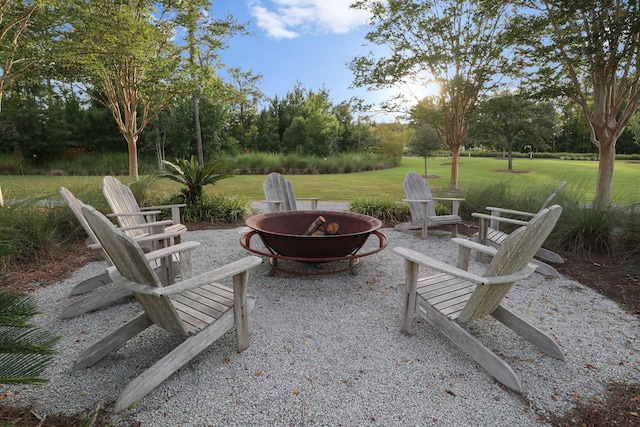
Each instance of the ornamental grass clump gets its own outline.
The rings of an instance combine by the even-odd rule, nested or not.
[[[407,221],[410,217],[409,205],[405,203],[394,201],[386,197],[359,197],[353,199],[349,205],[349,210],[352,212],[367,215],[379,219],[385,223],[390,222],[398,222]]]

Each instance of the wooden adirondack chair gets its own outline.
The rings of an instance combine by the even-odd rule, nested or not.
[[[70,296],[76,296],[92,292],[87,296],[70,304],[60,315],[60,319],[68,319],[83,314],[127,297],[131,297],[132,293],[123,287],[113,286],[93,292],[95,290],[113,282],[106,270],[104,272],[78,283],[71,291]],[[139,244],[157,249],[174,243],[174,239],[179,237],[179,232],[164,233],[164,227],[173,223],[169,220],[142,224],[142,231],[146,233],[136,238]],[[76,198],[74,194],[64,187],[60,187],[61,195],[88,236],[86,244],[89,249],[100,250],[104,259],[111,263],[110,259],[101,246],[85,219],[81,210],[85,204]],[[169,277],[169,271],[160,274],[169,284],[173,281]],[[172,265],[170,272],[174,274],[180,269]],[[155,265],[159,270],[167,266]],[[120,229],[126,233],[129,229]],[[155,233],[150,230],[155,230]]]
[[[310,201],[311,205],[311,210],[317,210],[317,206],[319,198],[295,198],[292,183],[282,175],[276,172],[268,174],[263,184],[263,187],[266,199],[270,212],[285,211],[297,211],[296,200],[305,201]]]
[[[560,360],[564,360],[564,355],[553,339],[503,307],[501,303],[515,282],[531,275],[536,267],[529,261],[553,228],[562,211],[561,206],[555,205],[541,211],[524,226],[512,232],[499,249],[483,245],[467,239],[453,239],[459,246],[457,265],[453,266],[407,248],[395,247],[393,251],[405,259],[405,281],[401,304],[403,312],[401,329],[404,334],[411,335],[413,331],[413,319],[415,311],[488,371],[500,382],[518,393],[522,392],[521,383],[512,368],[465,330],[461,324],[490,315],[538,347],[543,353]],[[471,249],[492,255],[493,259],[483,275],[478,275],[467,271]],[[441,272],[429,277],[418,279],[419,265]]]
[[[131,189],[112,176],[105,176],[103,179],[103,193],[113,213],[109,215],[116,217],[121,227],[132,227],[139,226],[147,222],[154,222],[157,214],[163,209],[171,209],[173,224],[166,227],[164,231],[171,232],[176,231],[181,233],[186,231],[186,226],[180,222],[180,208],[186,206],[185,204],[166,205],[146,207],[140,207]],[[131,232],[132,238],[145,232],[132,230]]]
[[[247,349],[249,343],[248,326],[248,315],[255,303],[255,299],[247,296],[248,271],[262,262],[257,256],[249,256],[198,276],[190,277],[190,251],[198,246],[198,242],[187,242],[168,247],[145,255],[139,245],[131,238],[114,227],[106,217],[90,206],[84,206],[82,210],[84,217],[117,269],[110,270],[113,280],[131,291],[142,306],[144,311],[82,352],[74,366],[74,370],[91,366],[151,325],[155,324],[170,332],[188,337],[185,341],[128,384],[116,402],[114,410],[119,413],[144,397],[154,388],[236,325],[237,352]],[[165,288],[149,264],[149,259],[169,257],[179,251],[183,262],[183,280]],[[214,282],[232,277],[233,289]]]
[[[508,233],[500,230],[500,223],[506,223],[516,225],[526,225],[528,220],[537,214],[528,212],[494,207],[485,208],[492,213],[490,215],[479,213],[472,213],[472,216],[479,219],[479,231],[476,239],[482,244],[499,247],[504,241],[508,237]],[[541,247],[535,254],[535,258],[532,262],[538,266],[536,271],[547,276],[556,277],[561,277],[556,269],[546,263],[547,262],[558,264],[564,264],[563,258],[556,253]],[[564,180],[545,201],[542,205],[540,210],[544,209],[550,206],[567,184]],[[507,217],[500,216],[502,214],[507,215]],[[510,218],[514,216],[521,218]]]
[[[427,237],[429,227],[450,224],[454,225],[452,236],[457,237],[457,224],[461,223],[462,219],[458,214],[460,203],[465,200],[461,198],[433,198],[428,181],[415,172],[408,172],[403,183],[406,196],[406,199],[401,199],[409,203],[412,221],[405,223],[400,223],[394,228],[399,231],[417,229],[421,229],[423,240]],[[452,203],[452,213],[449,215],[437,215],[435,208],[434,201],[443,201]]]

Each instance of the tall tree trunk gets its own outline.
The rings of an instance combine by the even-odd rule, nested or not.
[[[155,126],[156,132],[156,154],[158,163],[158,167],[160,171],[164,170],[164,165],[162,162],[164,159],[164,148],[163,133],[160,128],[160,118],[158,115],[155,120],[157,125]]]
[[[613,175],[615,160],[615,144],[610,141],[600,141],[599,148],[599,163],[596,188],[594,201],[594,205],[608,205],[611,200]]]
[[[507,143],[508,147],[508,169],[510,172],[513,168],[512,161],[512,150],[513,142],[509,142]]]
[[[129,175],[131,182],[135,182],[139,180],[138,170],[137,147],[137,142],[138,136],[131,134],[126,134],[125,136],[127,143],[128,147],[129,165]]]
[[[199,166],[201,167],[204,165],[203,146],[200,118],[199,115],[199,100],[197,96],[192,96],[193,108],[193,118],[194,128],[196,143],[196,147],[197,161]]]
[[[458,147],[451,148],[452,155],[451,176],[450,186],[453,189],[457,188],[458,184],[459,161],[460,153],[460,146],[456,146]]]

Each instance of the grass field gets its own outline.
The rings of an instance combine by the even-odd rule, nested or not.
[[[568,183],[567,190],[579,195],[579,199],[585,202],[592,202],[597,175],[598,162],[549,159],[514,159],[513,165],[515,172],[505,172],[507,165],[506,160],[491,158],[462,158],[460,162],[459,187],[465,191],[473,191],[473,187],[483,187],[505,181],[517,188],[523,188],[536,183],[549,183],[553,185],[565,179]],[[307,175],[289,175],[297,197],[320,197],[326,201],[350,201],[357,197],[378,196],[399,200],[404,197],[402,183],[405,175],[409,170],[424,174],[424,163],[422,158],[403,158],[401,166],[393,169],[347,174]],[[0,184],[5,200],[38,197],[58,197],[58,187],[64,186],[75,192],[95,190],[99,191],[101,186],[101,176],[0,176]],[[640,162],[618,161],[615,166],[612,203],[626,204],[640,201]],[[207,194],[219,193],[241,196],[250,201],[265,199],[262,189],[264,175],[240,175],[232,178],[219,181],[216,185],[204,187]],[[449,186],[450,179],[450,164],[447,158],[428,159],[429,181],[435,193]],[[160,179],[153,184],[152,189],[159,194],[174,194],[180,186],[167,179]],[[128,182],[128,177],[120,177],[124,182]]]

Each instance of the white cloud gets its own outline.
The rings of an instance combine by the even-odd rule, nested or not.
[[[348,8],[351,0],[274,0],[270,1],[250,0],[249,5],[252,15],[256,18],[258,27],[266,31],[268,36],[278,39],[282,38],[291,39],[310,33],[346,33],[353,29],[366,23],[369,15],[365,12]]]

